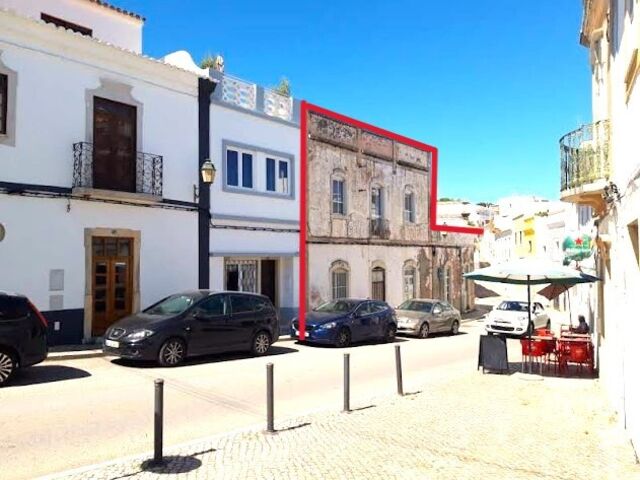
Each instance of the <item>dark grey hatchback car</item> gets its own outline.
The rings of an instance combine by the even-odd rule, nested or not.
[[[113,324],[105,333],[103,349],[106,354],[134,360],[153,360],[164,366],[174,366],[180,364],[186,357],[216,353],[247,350],[256,355],[264,355],[279,336],[279,321],[275,308],[267,296],[243,292],[222,292],[199,290],[169,296],[141,312],[124,318]]]

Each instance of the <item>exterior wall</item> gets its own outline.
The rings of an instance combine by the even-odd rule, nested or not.
[[[74,33],[55,28],[6,11],[0,11],[0,69],[7,68],[15,73],[15,112],[8,120],[16,128],[12,142],[0,142],[0,222],[7,231],[0,245],[0,288],[27,294],[53,322],[51,336],[54,342],[73,343],[91,337],[92,309],[86,308],[91,297],[90,236],[92,232],[101,236],[128,236],[134,241],[133,312],[143,308],[172,292],[197,288],[198,267],[197,246],[197,211],[193,202],[193,185],[198,183],[198,123],[197,76]],[[73,143],[92,140],[92,104],[94,95],[127,102],[137,107],[137,150],[163,156],[163,193],[150,204],[136,204],[135,194],[115,192],[119,198],[87,198],[73,190],[74,168]],[[64,270],[64,290],[49,291],[50,270]]]
[[[0,0],[0,8],[11,10],[39,21],[43,13],[92,29],[94,38],[137,53],[142,52],[142,34],[143,20],[118,12],[113,9],[85,0]]]
[[[217,170],[216,178],[211,187],[211,201],[212,223],[210,246],[210,285],[212,289],[226,289],[226,262],[249,261],[256,262],[259,270],[261,260],[275,260],[277,272],[275,305],[279,310],[283,331],[297,312],[299,293],[298,275],[299,261],[299,166],[300,132],[298,123],[277,118],[230,103],[222,98],[219,84],[212,98],[210,139],[212,160]],[[226,151],[228,147],[250,152],[253,156],[253,190],[227,186]],[[266,191],[266,157],[289,160],[290,192],[286,195]],[[257,291],[261,291],[262,286],[258,270]],[[221,82],[224,78],[217,74]]]
[[[395,307],[404,301],[404,266],[415,268],[414,288],[416,297],[448,299],[456,308],[465,311],[474,308],[474,282],[463,281],[462,273],[472,270],[474,265],[475,239],[469,235],[445,234],[429,231],[429,190],[430,154],[373,134],[362,129],[311,113],[309,117],[308,166],[308,292],[309,306],[314,307],[332,298],[332,270],[337,264],[348,270],[348,295],[352,297],[373,298],[372,269],[384,268],[385,286],[385,300]],[[343,179],[345,186],[345,214],[334,214],[332,206],[332,179]],[[374,186],[382,190],[382,229],[371,229],[372,210],[371,193]],[[404,221],[405,192],[412,192],[414,200],[414,222]]]
[[[0,244],[0,290],[14,291],[26,294],[47,317],[61,321],[60,332],[52,331],[53,340],[64,331],[67,337],[79,341],[84,336],[83,320],[78,321],[76,312],[84,309],[86,288],[85,266],[85,229],[107,228],[132,230],[140,233],[139,282],[139,308],[145,308],[168,294],[197,288],[197,215],[193,212],[117,205],[77,200],[23,197],[0,194],[0,221],[6,229],[5,238]],[[64,269],[64,289],[60,291],[49,291],[49,276],[52,269]],[[62,306],[51,307],[51,295],[62,295]],[[67,311],[61,312],[48,313],[53,309]],[[67,327],[67,320],[73,323]],[[78,318],[84,319],[82,312]]]
[[[198,133],[197,88],[196,76],[155,62],[127,54],[64,31],[51,30],[44,26],[0,12],[0,61],[17,73],[17,100],[15,148],[0,148],[1,181],[71,187],[73,175],[73,144],[92,137],[92,124],[88,120],[88,93],[108,83],[131,88],[130,95],[143,106],[140,113],[142,131],[138,132],[139,150],[163,156],[163,197],[193,202],[193,184],[197,184]],[[86,58],[94,53],[98,57],[107,53],[113,57],[111,63],[90,65]],[[167,118],[172,118],[170,135],[167,131]],[[124,56],[129,57],[130,66],[122,62]],[[157,73],[170,77],[165,81]],[[45,82],[42,75],[47,72]],[[30,48],[17,46],[25,44]]]

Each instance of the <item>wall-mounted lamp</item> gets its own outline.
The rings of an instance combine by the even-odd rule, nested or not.
[[[216,174],[216,168],[214,164],[207,158],[202,165],[200,171],[203,183],[208,187],[214,182]],[[194,204],[198,202],[199,196],[199,190],[197,185],[193,185]]]

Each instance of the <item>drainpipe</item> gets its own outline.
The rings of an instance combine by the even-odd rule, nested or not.
[[[210,99],[216,85],[211,79],[200,77],[198,81],[198,131],[199,147],[197,176],[199,180],[198,194],[198,289],[209,289],[210,283],[210,221],[211,217],[210,210],[210,184],[205,183],[200,172],[203,164],[210,156]]]

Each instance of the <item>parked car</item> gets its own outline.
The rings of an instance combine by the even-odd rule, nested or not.
[[[460,312],[445,301],[432,299],[413,299],[407,300],[397,307],[396,312],[398,320],[398,333],[402,333],[417,336],[421,338],[427,338],[431,333],[442,332],[450,332],[453,336],[458,333],[461,320]]]
[[[382,301],[362,299],[337,299],[323,304],[309,312],[306,316],[305,331],[305,341],[312,343],[331,344],[340,347],[348,347],[351,343],[374,339],[389,342],[395,339],[397,324],[394,310],[386,303]],[[293,319],[291,326],[291,337],[297,339],[299,335],[299,319]]]
[[[270,346],[279,338],[279,320],[275,309],[269,298],[263,295],[243,292],[219,292],[200,290],[171,295],[139,313],[123,318],[112,325],[105,333],[103,349],[106,354],[134,360],[153,360],[164,366],[174,366],[179,364],[187,357],[222,352],[247,350],[258,356],[266,354]]]
[[[528,302],[524,301],[518,301],[508,300],[502,302],[498,305],[489,313],[485,319],[485,328],[488,333],[510,334],[520,336],[525,335],[537,328],[545,327],[550,328],[550,319],[543,306],[538,302],[532,303],[531,310],[531,323],[529,323],[528,308]]]
[[[0,387],[8,383],[19,368],[27,367],[42,362],[47,356],[47,321],[41,313],[25,296],[3,292],[0,292]]]

